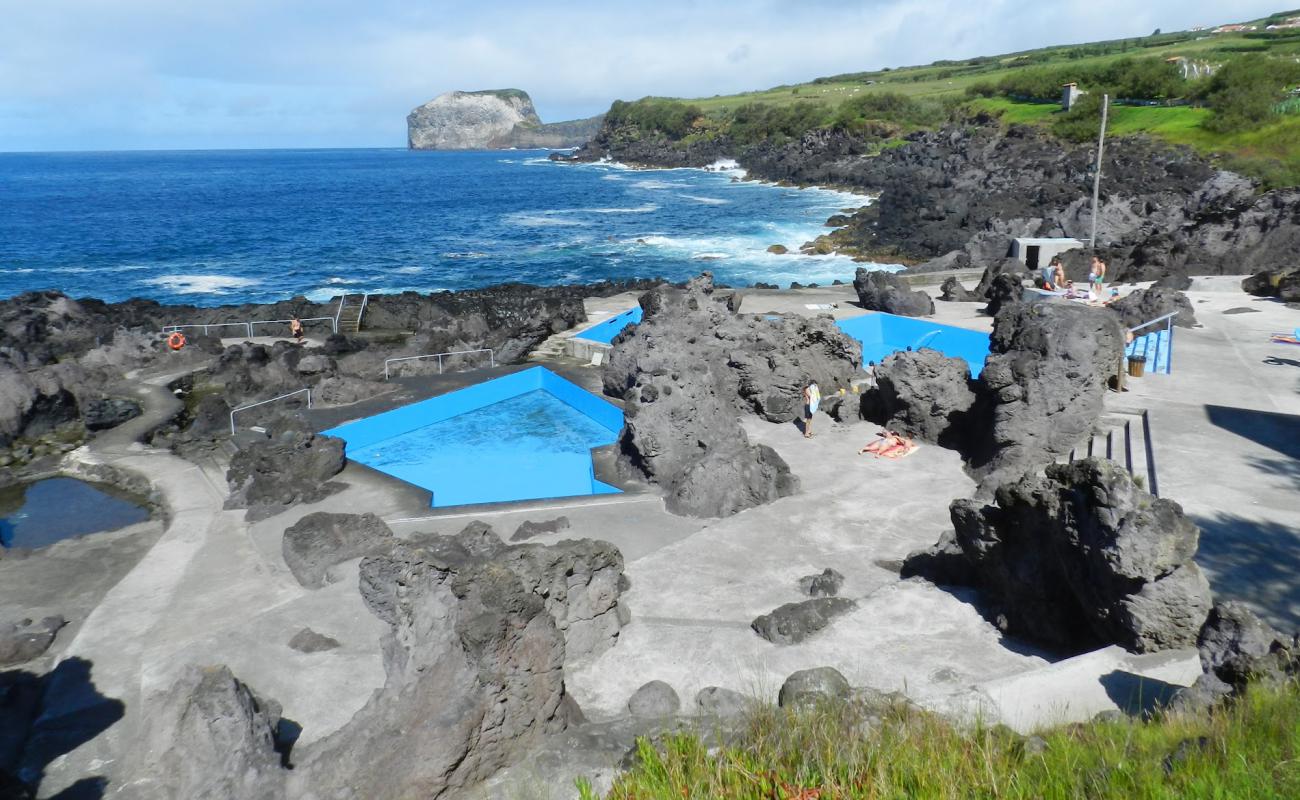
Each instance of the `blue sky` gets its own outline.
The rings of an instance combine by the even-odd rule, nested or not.
[[[631,99],[646,95],[701,96],[767,87],[842,72],[1006,52],[1050,44],[1132,36],[1263,16],[1284,6],[1257,0],[983,0],[775,0],[606,2],[451,2],[235,0],[0,0],[0,150],[404,146],[406,112],[446,90],[515,87],[529,91],[545,121],[599,114],[616,98]]]

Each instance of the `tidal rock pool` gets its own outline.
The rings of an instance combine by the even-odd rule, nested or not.
[[[64,539],[97,532],[113,530],[148,520],[151,512],[143,504],[109,488],[66,477],[57,477],[0,489],[0,548],[40,548]]]

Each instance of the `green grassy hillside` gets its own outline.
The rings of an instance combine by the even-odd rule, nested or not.
[[[645,116],[675,122],[658,128],[659,132],[683,141],[724,134],[741,144],[793,136],[811,128],[836,126],[867,133],[887,146],[900,135],[957,120],[977,111],[993,112],[1005,122],[1048,126],[1061,137],[1078,140],[1094,137],[1100,116],[1097,99],[1103,92],[1124,100],[1112,107],[1110,133],[1116,135],[1149,134],[1217,158],[1226,166],[1255,176],[1272,186],[1300,184],[1300,28],[1266,29],[1300,15],[1298,10],[1246,22],[1256,30],[1216,33],[1211,30],[1158,33],[1146,37],[1053,47],[1010,54],[833,76],[805,83],[734,95],[689,99],[649,98],[623,106],[621,119],[639,124]],[[1075,81],[1090,97],[1070,116],[1059,111],[1060,84]],[[1213,75],[1186,78],[1178,59],[1211,68]]]

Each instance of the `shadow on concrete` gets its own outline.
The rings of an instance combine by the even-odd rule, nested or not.
[[[1211,581],[1215,594],[1249,603],[1264,613],[1269,622],[1285,631],[1300,627],[1300,580],[1296,580],[1296,565],[1300,563],[1300,530],[1280,523],[1255,520],[1221,512],[1211,516],[1199,516],[1194,519],[1202,531],[1196,562],[1211,572]]]
[[[1216,426],[1274,450],[1292,459],[1300,460],[1300,416],[1280,413],[1213,405],[1205,405],[1208,420]]]
[[[1263,364],[1274,366],[1285,366],[1300,367],[1300,360],[1275,356],[1270,356],[1262,360]]]
[[[1168,704],[1174,693],[1181,687],[1156,679],[1119,670],[1115,670],[1100,677],[1099,681],[1111,701],[1121,710],[1130,715],[1145,715]]]
[[[83,659],[72,658],[62,662],[44,678],[38,711],[25,734],[16,776],[32,788],[39,787],[49,763],[95,738],[118,722],[124,715],[125,705],[119,700],[103,696],[95,687],[91,677],[92,663]],[[97,775],[81,779],[54,796],[59,800],[98,800],[104,796],[109,781]]]

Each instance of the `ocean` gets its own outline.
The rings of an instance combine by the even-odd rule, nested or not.
[[[864,197],[820,189],[797,189],[738,180],[743,173],[727,163],[714,170],[631,170],[615,164],[574,165],[550,162],[545,151],[415,152],[398,149],[0,154],[0,298],[39,288],[114,301],[135,297],[202,305],[272,301],[299,295],[322,301],[340,293],[456,290],[514,281],[542,284],[582,283],[632,277],[684,280],[706,269],[727,284],[849,281],[857,265],[844,256],[769,255],[767,247],[779,243],[793,250],[822,233],[828,216],[866,202]]]

